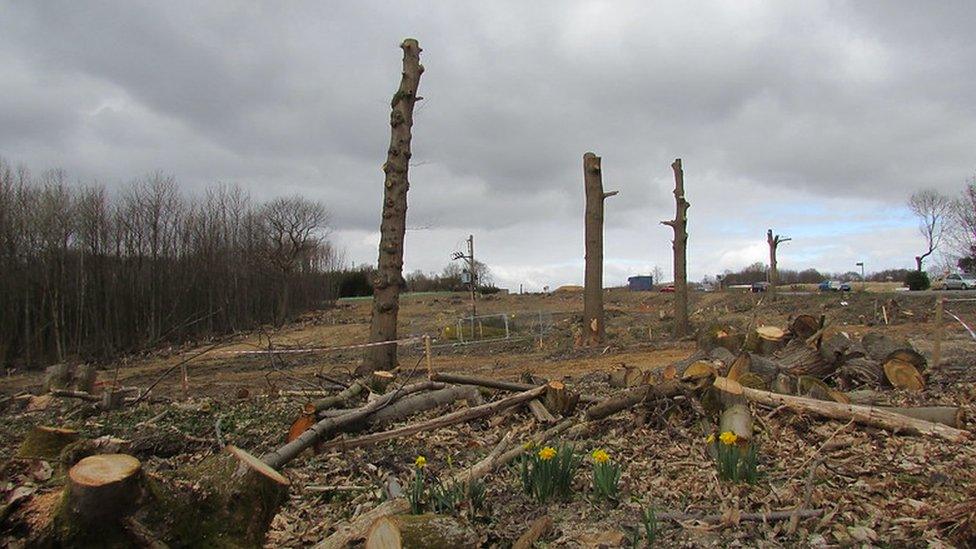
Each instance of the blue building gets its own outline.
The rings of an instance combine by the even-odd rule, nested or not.
[[[653,288],[653,277],[648,275],[640,275],[638,276],[633,276],[628,278],[628,289],[631,291],[651,291]]]

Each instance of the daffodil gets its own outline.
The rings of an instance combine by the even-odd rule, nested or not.
[[[595,463],[606,463],[611,459],[608,453],[602,449],[597,449],[592,453],[592,457]]]
[[[551,447],[547,446],[539,451],[538,455],[541,460],[546,461],[550,460],[555,457],[557,453],[555,449]]]
[[[417,456],[415,460],[415,465],[418,469],[423,468],[426,466],[427,461],[425,457],[421,455],[422,456]]]
[[[714,433],[711,433],[706,439],[706,444],[711,444],[715,441],[715,437]]]
[[[726,431],[721,434],[719,438],[722,443],[730,446],[736,443],[738,438],[736,434],[730,431]]]

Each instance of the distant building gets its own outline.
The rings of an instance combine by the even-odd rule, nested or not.
[[[648,275],[641,275],[639,276],[633,276],[628,278],[628,289],[631,291],[651,291],[653,288],[653,277]]]

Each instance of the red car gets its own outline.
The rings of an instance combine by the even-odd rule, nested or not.
[[[669,284],[660,288],[659,292],[664,293],[673,293],[675,292],[675,288],[674,284]]]

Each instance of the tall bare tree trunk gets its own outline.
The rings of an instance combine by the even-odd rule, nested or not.
[[[404,238],[406,223],[409,160],[411,156],[411,134],[414,106],[420,98],[417,94],[420,78],[423,71],[419,55],[422,50],[415,39],[405,39],[401,45],[403,52],[403,67],[400,85],[391,102],[391,138],[387,161],[383,167],[385,176],[378,264],[373,282],[374,290],[370,334],[370,342],[394,341],[397,336],[397,319],[400,291],[406,285],[402,275]],[[363,362],[356,371],[361,375],[377,370],[391,370],[397,365],[397,349],[395,343],[367,348]]]
[[[767,229],[767,242],[769,247],[770,259],[768,287],[767,289],[770,299],[775,299],[777,286],[779,281],[778,275],[777,256],[777,251],[778,245],[782,242],[790,241],[792,238],[783,238],[779,235],[774,235],[771,229]]]
[[[676,205],[675,219],[660,222],[673,228],[674,234],[673,244],[674,272],[674,283],[675,291],[674,296],[675,308],[673,336],[679,338],[686,336],[689,330],[688,321],[688,294],[686,264],[687,240],[687,211],[691,204],[685,199],[682,163],[680,157],[671,164],[675,179],[675,186],[674,193]]]
[[[601,158],[588,151],[583,157],[583,166],[586,203],[585,208],[585,275],[583,345],[588,346],[600,344],[604,339],[605,332],[603,302],[603,245],[604,199],[616,195],[617,191],[604,193],[602,182]]]

